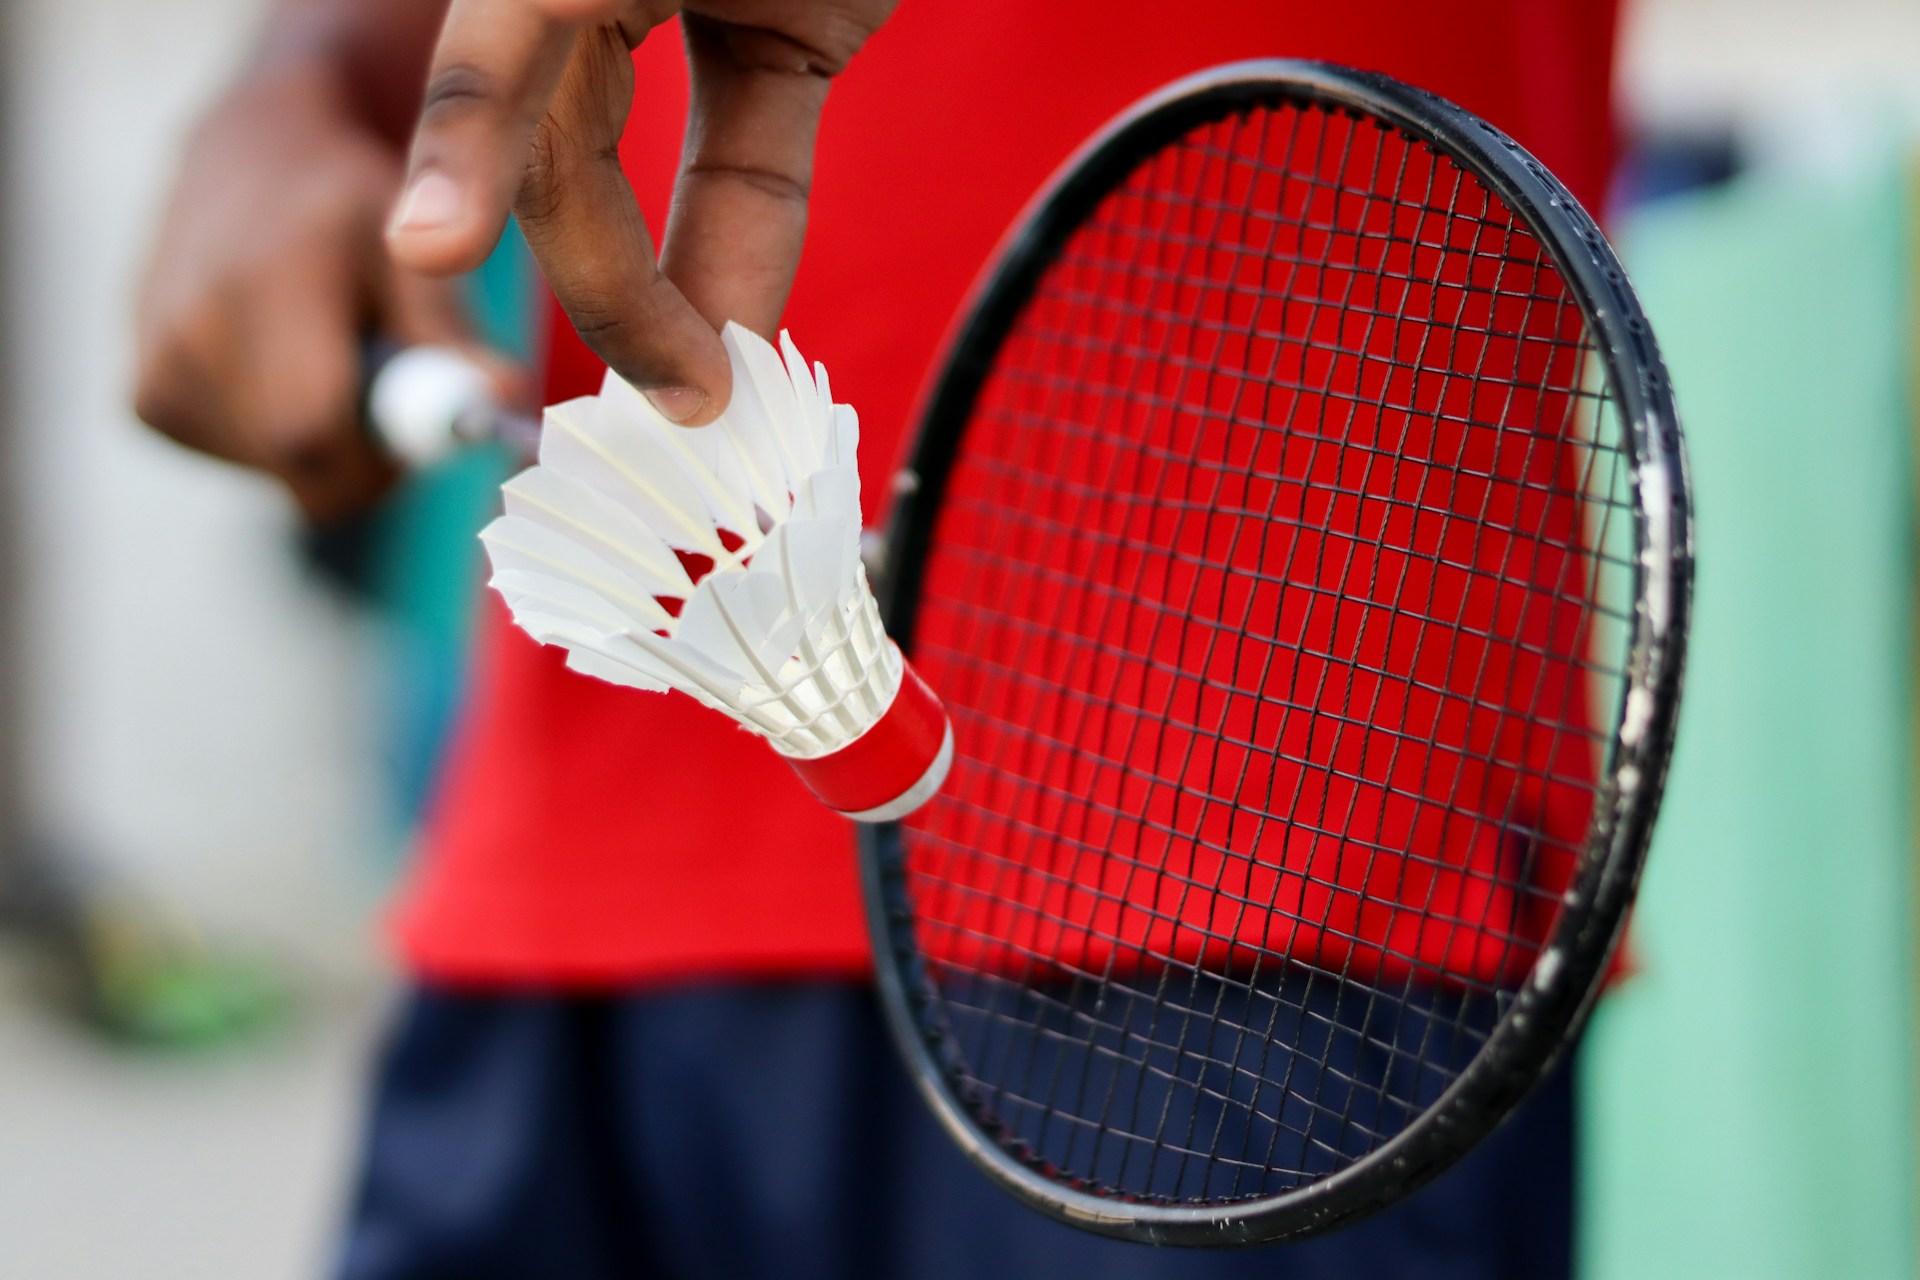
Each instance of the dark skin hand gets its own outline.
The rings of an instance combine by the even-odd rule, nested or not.
[[[136,410],[145,421],[184,444],[279,476],[309,517],[323,523],[364,507],[390,484],[395,467],[372,443],[359,419],[361,338],[377,331],[405,341],[460,344],[499,369],[504,395],[514,391],[512,370],[474,345],[453,286],[396,267],[385,250],[382,231],[403,171],[401,149],[419,92],[395,94],[392,84],[419,85],[439,15],[436,5],[389,6],[363,49],[350,38],[353,19],[377,12],[373,0],[340,0],[325,7],[290,3],[277,12],[261,51],[191,136],[139,300]]]
[[[139,311],[141,417],[182,443],[280,475],[310,517],[328,520],[368,504],[394,474],[357,419],[362,334],[473,345],[445,276],[476,267],[489,253],[512,209],[560,302],[595,352],[678,423],[708,423],[727,404],[731,377],[717,327],[731,318],[767,334],[777,326],[803,241],[814,141],[829,83],[893,9],[891,0],[454,0],[433,43],[439,0],[284,0],[257,61],[195,133],[156,250]],[[629,51],[675,13],[683,13],[693,93],[685,152],[660,257],[616,158],[634,91]],[[421,105],[402,182],[396,142],[416,102]],[[495,359],[504,395],[514,390],[514,373]],[[425,83],[424,99],[395,89]]]

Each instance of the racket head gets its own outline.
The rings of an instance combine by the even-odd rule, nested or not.
[[[960,740],[948,792],[907,823],[861,831],[862,870],[880,992],[894,1034],[925,1098],[951,1136],[998,1182],[1037,1209],[1097,1233],[1167,1244],[1228,1246],[1323,1232],[1404,1197],[1446,1168],[1507,1117],[1576,1036],[1603,983],[1637,883],[1658,807],[1679,701],[1693,561],[1685,451],[1668,381],[1648,323],[1595,221],[1540,163],[1486,121],[1390,77],[1311,62],[1278,60],[1228,64],[1175,83],[1124,113],[1063,167],[1002,242],[950,343],[942,371],[926,402],[910,465],[899,482],[885,550],[881,597],[888,631],[911,653],[953,712]],[[1030,567],[1044,558],[1005,528],[981,543],[979,524],[972,525],[973,544],[959,550],[946,546],[953,520],[948,508],[978,491],[982,403],[1025,361],[1044,363],[1031,336],[1044,297],[1056,329],[1072,329],[1076,305],[1097,306],[1097,295],[1076,302],[1069,257],[1103,210],[1143,185],[1180,188],[1179,166],[1153,170],[1154,159],[1183,149],[1216,160],[1232,150],[1232,122],[1264,121],[1260,147],[1270,145],[1266,128],[1316,131],[1322,143],[1335,132],[1393,152],[1427,175],[1426,192],[1402,203],[1376,185],[1366,194],[1390,207],[1379,238],[1408,241],[1402,275],[1385,270],[1384,259],[1365,269],[1357,258],[1340,269],[1352,275],[1375,273],[1375,314],[1389,310],[1381,278],[1397,280],[1403,316],[1419,284],[1423,230],[1431,217],[1474,221],[1459,210],[1460,190],[1480,201],[1479,223],[1507,235],[1501,251],[1485,251],[1470,228],[1466,246],[1451,244],[1451,222],[1442,223],[1441,248],[1419,305],[1438,310],[1440,295],[1475,293],[1471,272],[1482,256],[1495,263],[1492,293],[1501,294],[1500,262],[1531,255],[1535,283],[1522,293],[1549,293],[1579,331],[1578,372],[1559,383],[1537,376],[1535,420],[1509,400],[1491,424],[1466,413],[1467,430],[1537,431],[1556,396],[1592,419],[1586,428],[1560,427],[1556,448],[1589,459],[1579,492],[1563,495],[1579,509],[1571,532],[1531,534],[1537,541],[1566,544],[1565,557],[1588,573],[1584,623],[1541,660],[1586,671],[1579,679],[1593,705],[1588,775],[1558,780],[1585,792],[1579,832],[1567,842],[1558,883],[1543,893],[1529,883],[1524,891],[1545,897],[1542,922],[1514,962],[1503,957],[1493,977],[1448,974],[1444,957],[1404,956],[1405,982],[1389,977],[1391,941],[1367,944],[1357,923],[1345,942],[1337,973],[1327,958],[1330,930],[1322,916],[1317,951],[1302,961],[1293,944],[1255,943],[1229,931],[1223,958],[1169,944],[1150,924],[1142,934],[1109,937],[1104,957],[1084,947],[1071,961],[1059,962],[1037,930],[1050,926],[1057,953],[1065,928],[1095,934],[1098,914],[1049,919],[1047,906],[1015,900],[982,908],[953,906],[954,898],[982,894],[983,880],[967,874],[966,859],[1010,865],[1015,879],[1036,874],[1031,859],[1058,855],[1042,831],[1048,812],[1078,817],[1078,833],[1064,842],[1099,845],[1091,825],[1113,839],[1129,801],[1109,796],[1103,822],[1082,812],[1099,806],[1087,795],[1059,797],[1053,808],[1004,798],[1020,785],[1045,789],[1049,779],[1022,778],[1023,768],[1054,779],[1097,776],[1105,763],[1124,775],[1135,761],[1101,759],[1100,745],[1069,741],[1056,747],[1094,757],[1093,775],[1075,775],[1071,764],[1026,768],[1032,761],[1009,760],[1016,731],[980,732],[979,724],[1011,716],[1021,707],[1019,670],[986,675],[964,671],[965,659],[916,651],[938,610],[965,607],[985,616],[980,643],[993,640],[994,610],[1013,607],[998,599],[958,599],[989,581],[953,568],[960,552]],[[1352,1040],[1362,1054],[1372,1033],[1368,1021],[1384,987],[1389,1014],[1428,1023],[1419,1045],[1416,1070],[1425,1062],[1431,1026],[1472,1024],[1464,1060],[1437,1068],[1439,1080],[1407,1088],[1399,1115],[1347,1141],[1358,1096],[1356,1081],[1334,1070],[1329,1100],[1329,1058],[1336,1038]],[[1203,1110],[1208,1096],[1223,1119],[1213,1125],[1216,1139],[1239,1105],[1249,1125],[1264,1112],[1277,1139],[1303,1103],[1302,1156],[1289,1168],[1274,1165],[1269,1141],[1265,1173],[1253,1168],[1250,1186],[1242,1182],[1253,1165],[1244,1146],[1234,1158],[1195,1140],[1190,1117],[1185,1141],[1169,1141],[1163,1132],[1174,1098],[1184,1090],[1189,1114]],[[1346,154],[1335,171],[1292,167],[1292,153],[1273,171],[1309,189],[1296,207],[1284,198],[1265,216],[1272,223],[1293,220],[1296,236],[1313,231],[1317,209],[1324,255],[1363,253],[1368,212],[1339,250],[1342,186],[1353,173]],[[1134,1120],[1158,1107],[1163,1131],[1152,1138],[1155,1160],[1175,1150],[1180,1172],[1129,1174],[1112,1153],[1138,1150],[1146,1135],[1112,1123],[1114,1092],[1135,1091]],[[1273,1081],[1266,1062],[1274,1051],[1320,1062],[1316,1082],[1296,1089],[1291,1066],[1285,1081]],[[1198,824],[1180,818],[1179,800],[1159,825],[1162,848],[1184,839],[1189,851],[1209,844]],[[1079,1094],[1071,1101],[1052,1087],[1070,1050],[1081,1054]],[[1316,758],[1311,723],[1319,712],[1302,711],[1310,723],[1306,755],[1292,763],[1323,770],[1325,787],[1341,772],[1332,757]],[[1102,1010],[1145,999],[1150,988],[1153,1022],[1145,1028]],[[1338,1139],[1331,1144],[1314,1137],[1321,1112],[1345,1108]],[[1357,990],[1367,1009],[1358,1027],[1341,1024],[1341,1000]],[[1482,359],[1492,359],[1499,296],[1486,303]],[[1216,1045],[1225,1003],[1239,1002],[1226,1030],[1240,1037],[1224,1057]],[[1432,196],[1434,174],[1454,177],[1453,202],[1443,209]],[[1212,971],[1246,978],[1248,952],[1269,969],[1263,980],[1221,981]],[[1465,252],[1469,277],[1447,285],[1447,254]],[[1549,368],[1566,335],[1550,326],[1541,332]],[[1061,565],[1061,572],[1100,578],[1100,559]],[[1259,1068],[1249,1071],[1243,1043],[1266,1035]],[[1405,994],[1424,984],[1441,1002],[1416,1009]],[[1286,289],[1258,290],[1253,327],[1276,292],[1287,306]],[[1375,971],[1355,979],[1354,956],[1371,947]],[[1223,862],[1234,856],[1258,867],[1259,850],[1219,848]],[[1204,691],[1187,702],[1194,728],[1207,715]],[[1106,1086],[1098,1116],[1085,1084],[1093,1076]],[[1288,435],[1284,411],[1253,428]],[[1055,861],[1039,873],[1068,881],[1074,893],[1075,861],[1063,875]],[[1037,1099],[1020,1095],[1037,1074],[1050,1079]],[[1021,972],[988,973],[1024,950]],[[1177,940],[1191,881],[1171,914]],[[1169,1006],[1179,1008],[1179,1031],[1157,1022]],[[1022,1069],[1007,1059],[1023,1035],[1027,1060]],[[1222,683],[1213,668],[1191,673],[1202,686]],[[1258,176],[1235,199],[1258,204]],[[1149,232],[1122,243],[1150,255]],[[1170,975],[1189,1003],[1164,999]],[[1631,537],[1604,522],[1632,515]],[[1332,203],[1317,205],[1314,187],[1333,188]],[[1445,465],[1430,438],[1426,468]],[[1610,476],[1592,481],[1595,461],[1604,456]],[[1292,643],[1277,630],[1265,638],[1280,650]],[[1247,733],[1242,758],[1259,746],[1258,733]],[[1187,1048],[1197,1014],[1203,1043]],[[1440,382],[1461,374],[1437,360]],[[1251,1076],[1250,1093],[1238,1098],[1239,1075]],[[1221,806],[1219,796],[1202,795],[1200,810]],[[1324,258],[1316,289],[1331,290]],[[1407,396],[1408,416],[1419,417],[1417,393]],[[1003,1032],[998,1062],[991,1051],[996,1027]],[[1522,319],[1520,346],[1538,325]],[[1144,350],[1129,357],[1135,364],[1160,358]],[[1036,500],[1046,481],[1025,477]],[[1257,171],[1273,156],[1265,149],[1250,166]],[[1376,535],[1376,553],[1389,539],[1385,523]],[[1300,346],[1314,347],[1317,330],[1301,335]],[[1276,807],[1260,816],[1293,822]],[[1535,708],[1524,709],[1534,721],[1553,721]],[[1097,325],[1078,335],[1097,345]],[[1382,396],[1392,392],[1392,354]],[[1517,353],[1509,382],[1521,382]],[[1235,288],[1236,268],[1228,271],[1227,294]],[[1352,894],[1364,911],[1368,889]],[[1227,698],[1246,696],[1227,681]],[[1001,881],[984,881],[988,900]],[[1463,472],[1458,454],[1451,461],[1456,479]],[[1443,393],[1435,418],[1448,417]],[[1120,425],[1122,435],[1140,424],[1134,419]],[[1255,1014],[1270,1005],[1264,1029]],[[1180,224],[1196,237],[1198,221]],[[1044,420],[1033,425],[1041,433],[1053,428]],[[1188,1166],[1198,1162],[1201,1174],[1193,1178]]]

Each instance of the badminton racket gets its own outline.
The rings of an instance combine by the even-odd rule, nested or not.
[[[1677,714],[1693,558],[1686,468],[1673,401],[1652,332],[1596,224],[1547,170],[1491,124],[1387,77],[1306,62],[1227,65],[1173,85],[1124,114],[1072,159],[1023,215],[984,274],[930,390],[887,534],[881,595],[887,627],[950,710],[957,756],[941,795],[903,822],[862,830],[861,858],[884,1007],[919,1087],[948,1131],[987,1173],[1041,1211],[1108,1235],[1187,1245],[1243,1244],[1322,1232],[1405,1197],[1493,1131],[1574,1039],[1610,969],[1654,822]]]

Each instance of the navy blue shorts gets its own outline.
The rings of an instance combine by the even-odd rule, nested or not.
[[[870,991],[854,983],[711,984],[622,996],[504,995],[422,990],[412,995],[381,1067],[361,1177],[337,1274],[343,1280],[816,1280],[1237,1280],[1397,1280],[1560,1280],[1571,1272],[1573,1102],[1563,1069],[1481,1148],[1414,1198],[1343,1231],[1299,1243],[1217,1253],[1155,1248],[1101,1239],[1055,1223],[1015,1201],[970,1166],[935,1123],[896,1058]]]

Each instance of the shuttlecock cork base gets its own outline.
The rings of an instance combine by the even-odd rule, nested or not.
[[[891,821],[914,811],[939,791],[950,768],[953,755],[953,735],[943,705],[905,660],[895,700],[867,732],[831,754],[809,759],[793,758],[791,763],[804,782],[828,806],[855,820],[867,822]]]
[[[833,403],[825,368],[807,365],[783,332],[779,350],[745,329],[730,324],[723,336],[733,367],[733,394],[726,412],[709,427],[690,429],[671,424],[633,387],[609,372],[600,393],[547,409],[537,464],[503,486],[505,513],[483,532],[499,590],[521,628],[541,642],[565,647],[569,666],[588,675],[646,690],[679,689],[768,740],[827,805],[859,821],[888,821],[908,814],[939,791],[952,761],[953,736],[944,708],[885,634],[859,555],[858,422],[850,406]]]

